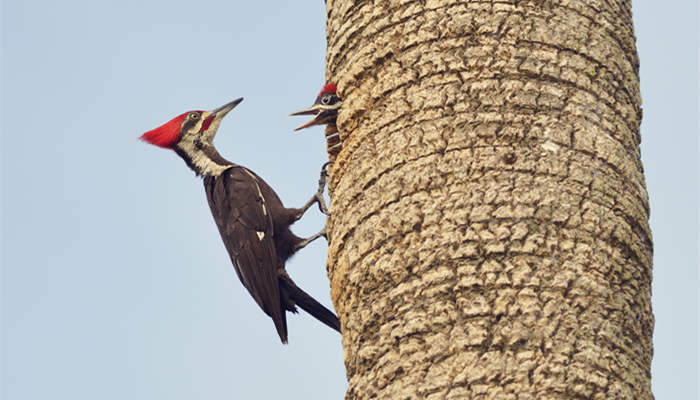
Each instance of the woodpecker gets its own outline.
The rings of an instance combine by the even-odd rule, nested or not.
[[[321,125],[326,124],[326,130],[325,134],[327,142],[327,149],[329,153],[333,154],[340,150],[341,146],[341,142],[336,123],[338,112],[342,104],[341,100],[337,95],[337,86],[333,83],[327,83],[322,89],[311,107],[290,114],[290,116],[303,115],[315,115],[313,119],[295,129],[297,131],[316,125]]]
[[[224,159],[213,145],[213,141],[223,117],[244,99],[240,98],[211,111],[196,110],[183,113],[161,126],[143,134],[140,139],[154,145],[175,151],[195,173],[203,178],[204,188],[212,214],[239,279],[263,311],[272,318],[281,341],[286,345],[288,338],[286,316],[286,310],[295,313],[297,305],[334,330],[341,331],[337,316],[298,287],[288,275],[285,269],[285,262],[296,252],[320,236],[325,236],[325,230],[307,239],[300,238],[291,232],[290,227],[314,204],[318,204],[322,212],[327,213],[322,195],[326,180],[325,164],[322,170],[318,190],[302,208],[285,208],[276,192],[261,178],[249,169]]]

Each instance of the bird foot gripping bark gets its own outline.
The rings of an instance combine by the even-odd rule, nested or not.
[[[327,241],[327,235],[325,225],[324,227],[321,231],[314,235],[297,243],[294,247],[295,252],[305,247],[312,242],[321,237],[325,237]]]
[[[320,211],[326,215],[330,215],[324,199],[323,195],[327,181],[328,174],[327,171],[327,167],[330,163],[329,161],[322,166],[319,181],[318,180],[319,185],[317,191],[305,205],[301,208],[299,213],[296,216],[295,221],[300,219],[310,207],[314,204],[318,204]]]
[[[329,215],[328,209],[325,203],[325,200],[323,196],[328,177],[327,168],[330,162],[327,162],[322,165],[319,181],[318,180],[319,185],[317,191],[301,210],[297,215],[296,220],[300,219],[308,209],[315,203],[317,203],[321,212],[326,215]],[[320,237],[328,239],[325,226],[321,231],[314,235],[297,243],[294,247],[295,252],[301,249]]]
[[[327,181],[328,175],[327,168],[330,162],[326,162],[322,166],[318,183],[319,183],[318,189],[315,195],[316,200],[318,203],[319,209],[322,213],[326,215],[330,215],[326,204],[323,195]]]

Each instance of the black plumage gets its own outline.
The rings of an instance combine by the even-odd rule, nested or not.
[[[282,342],[287,343],[286,311],[296,312],[297,305],[325,324],[340,332],[339,321],[334,314],[295,285],[285,271],[285,261],[306,241],[290,232],[289,226],[301,217],[306,209],[285,208],[274,190],[263,180],[245,167],[231,164],[233,166],[217,176],[204,176],[204,186],[210,207],[220,233],[235,269],[242,283],[265,313],[272,318]]]

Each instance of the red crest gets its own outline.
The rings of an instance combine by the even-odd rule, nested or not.
[[[321,91],[319,92],[318,96],[320,96],[327,93],[336,93],[337,89],[336,84],[332,83],[327,83],[329,84],[324,85]]]
[[[172,149],[175,144],[178,140],[182,124],[188,114],[187,112],[176,117],[159,127],[145,133],[139,138],[151,144],[161,147]]]

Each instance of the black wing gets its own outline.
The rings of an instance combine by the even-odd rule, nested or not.
[[[266,207],[258,179],[254,174],[243,167],[236,166],[215,177],[209,176],[204,179],[205,190],[212,213],[233,265],[242,283],[265,313],[272,318],[283,343],[287,343],[287,328],[285,311],[282,307],[278,273],[281,261],[276,252],[273,237],[274,227],[270,214]]]

